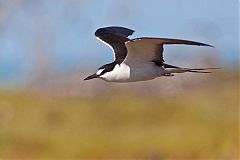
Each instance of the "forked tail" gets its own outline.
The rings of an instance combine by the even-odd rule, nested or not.
[[[210,73],[212,72],[208,70],[217,69],[222,69],[220,68],[214,68],[216,67],[210,68],[183,68],[171,65],[165,64],[164,65],[164,66],[167,72],[168,71],[170,73],[182,73],[186,72],[199,73]]]
[[[222,69],[220,68],[197,68],[195,69],[188,69],[187,72],[200,73],[212,73],[208,70],[217,69]]]

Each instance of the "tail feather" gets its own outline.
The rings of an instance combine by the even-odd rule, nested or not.
[[[222,69],[220,68],[193,68],[190,70],[202,70],[215,69]]]
[[[195,69],[190,69],[186,72],[200,73],[213,73],[207,70],[216,69],[221,69],[219,68],[193,68]]]
[[[209,68],[183,68],[167,64],[164,64],[164,66],[166,69],[170,69],[169,71],[172,73],[181,73],[185,72],[200,73],[213,73],[208,70],[216,69],[222,69],[220,68],[213,67]]]
[[[186,72],[199,73],[213,73],[209,71],[201,71],[193,70],[189,70]]]

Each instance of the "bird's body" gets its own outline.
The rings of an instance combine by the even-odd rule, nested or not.
[[[182,44],[204,46],[212,46],[207,44],[191,41],[175,39],[159,38],[138,38],[130,40],[131,39],[126,38],[135,31],[125,28],[121,27],[107,27],[98,29],[95,33],[96,37],[111,47],[114,53],[115,57],[114,62],[104,65],[98,69],[96,73],[84,79],[87,80],[95,78],[100,78],[106,81],[111,82],[130,82],[150,80],[158,77],[165,76],[173,76],[173,73],[196,72],[194,73],[210,73],[206,69],[216,69],[214,68],[204,68],[196,69],[182,68],[170,65],[164,63],[163,56],[163,44]]]
[[[153,63],[148,63],[136,66],[133,66],[123,63],[119,64],[116,64],[113,70],[110,72],[105,73],[104,75],[100,77],[102,79],[111,82],[130,82],[139,81],[150,80],[163,75],[164,71],[164,69],[163,68],[158,66]]]

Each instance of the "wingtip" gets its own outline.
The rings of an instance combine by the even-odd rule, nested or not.
[[[111,34],[115,35],[113,34],[120,36],[127,37],[133,34],[135,31],[131,29],[125,27],[115,26],[111,26],[107,27],[99,28],[95,31],[95,36],[98,37],[104,34]]]
[[[215,46],[205,43],[197,42],[193,41],[191,42],[195,43],[195,45],[201,46],[205,46],[215,48]]]
[[[206,44],[204,45],[210,47],[215,48],[215,46],[208,44]]]

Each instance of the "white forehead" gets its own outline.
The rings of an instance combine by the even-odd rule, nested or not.
[[[100,69],[95,73],[98,75],[100,75],[104,70],[105,69]]]

